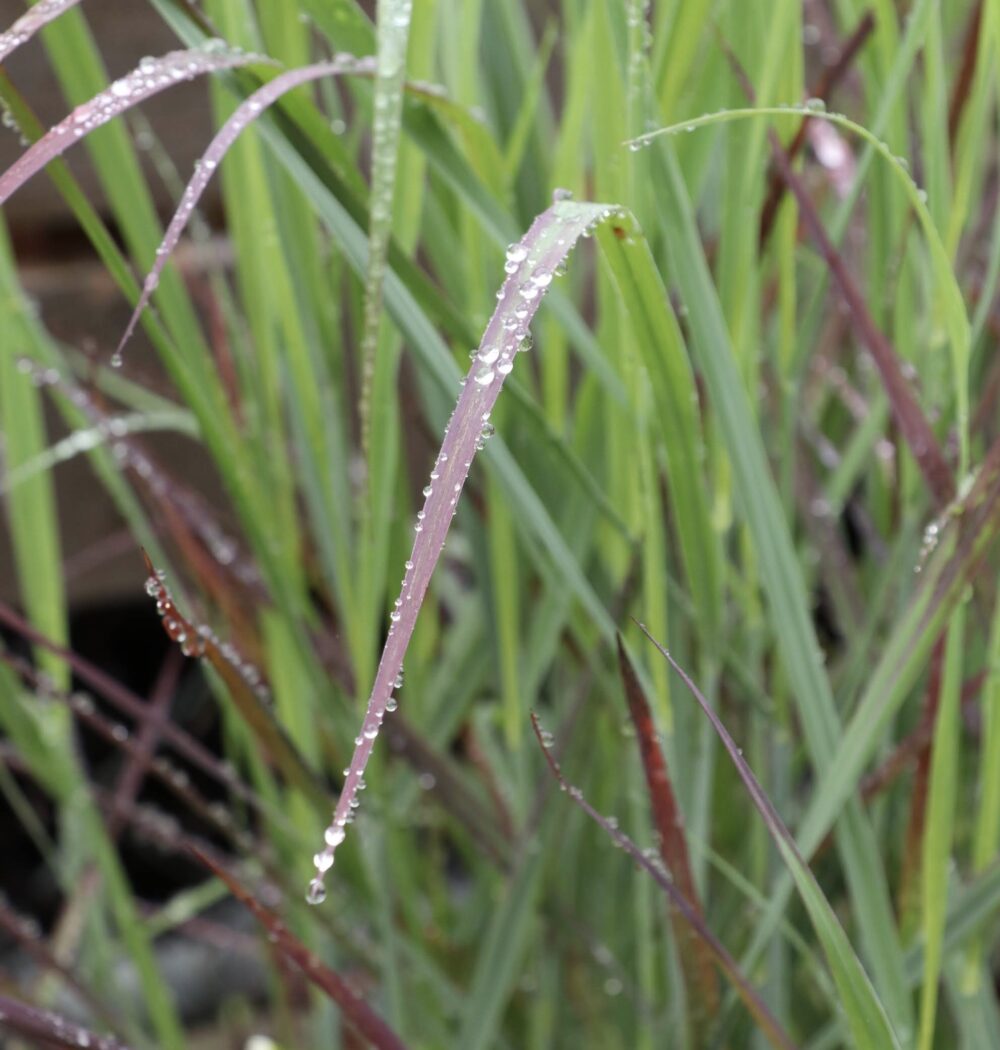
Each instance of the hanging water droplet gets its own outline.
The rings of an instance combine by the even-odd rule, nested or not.
[[[306,895],[306,900],[308,904],[316,906],[323,903],[326,898],[326,889],[321,879],[317,878],[310,882]]]

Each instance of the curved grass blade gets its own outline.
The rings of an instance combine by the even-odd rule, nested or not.
[[[536,713],[531,714],[532,725],[550,770],[564,792],[637,864],[649,873],[666,894],[671,903],[705,945],[719,968],[731,982],[745,1005],[773,1046],[780,1048],[794,1048],[794,1043],[741,971],[735,960],[707,926],[698,908],[689,902],[670,876],[652,860],[623,832],[595,810],[585,798],[581,790],[568,782],[552,752],[552,737],[542,729]]]
[[[274,761],[288,778],[317,804],[327,805],[327,795],[317,777],[311,770],[266,703],[271,695],[255,667],[241,659],[231,647],[219,641],[207,626],[196,627],[180,614],[166,586],[147,555],[143,552],[147,570],[146,593],[156,601],[156,607],[168,637],[179,644],[184,656],[205,658],[224,680],[235,705],[262,748]]]
[[[670,664],[699,704],[729,754],[750,797],[765,823],[795,881],[826,954],[857,1046],[879,1050],[900,1046],[884,1009],[833,910],[799,851],[791,834],[786,827],[723,724],[693,681],[643,625],[639,624],[640,629]]]
[[[22,154],[0,177],[0,204],[4,203],[26,181],[87,134],[146,99],[176,84],[206,73],[267,60],[262,56],[228,49],[221,41],[212,41],[202,48],[174,51],[159,57],[145,57],[136,68],[75,109]]]
[[[356,59],[350,56],[340,56],[333,61],[299,68],[279,75],[245,99],[236,109],[208,145],[184,191],[180,204],[170,222],[157,251],[154,265],[144,282],[140,296],[114,354],[114,359],[120,361],[125,346],[158,284],[161,273],[170,255],[175,248],[197,204],[219,163],[238,136],[261,113],[285,93],[309,81],[349,73],[373,73],[374,67],[371,59]]]
[[[878,368],[900,430],[923,473],[934,500],[939,508],[946,506],[955,495],[955,484],[948,462],[906,379],[899,357],[890,341],[877,325],[847,263],[829,236],[807,189],[793,169],[790,152],[786,152],[773,127],[767,126],[767,136],[775,169],[796,200],[805,226],[811,234],[823,259],[849,310],[860,337]],[[755,91],[739,61],[729,48],[723,45],[735,74],[750,102],[755,103]],[[965,345],[961,356],[968,361],[970,331],[966,322],[964,335]],[[817,121],[814,127],[833,130],[833,125]]]
[[[235,898],[245,905],[254,916],[266,929],[275,946],[314,984],[339,1006],[352,1027],[379,1050],[405,1050],[405,1045],[400,1038],[388,1025],[337,972],[325,966],[276,916],[263,906],[253,893],[201,851],[192,848],[191,853],[208,869],[226,885]]]
[[[919,223],[927,244],[934,276],[934,286],[951,349],[955,390],[957,423],[960,447],[959,470],[963,474],[969,463],[968,436],[969,406],[968,391],[968,370],[971,351],[971,329],[963,298],[943,240],[927,204],[926,196],[888,146],[867,128],[844,115],[808,107],[761,107],[726,110],[652,131],[629,142],[631,148],[643,147],[659,137],[710,125],[753,118],[798,116],[829,122],[861,138],[873,153],[877,153],[888,163],[891,173],[899,181]],[[828,238],[831,247],[837,243],[837,233]],[[913,450],[918,459],[926,451],[918,447]],[[865,169],[863,163],[858,169],[860,175]]]
[[[7,30],[0,34],[0,62],[5,61],[8,56],[25,43],[41,28],[67,10],[77,4],[81,0],[41,0],[14,22]]]
[[[308,890],[309,902],[318,903],[325,898],[324,877],[334,862],[334,852],[345,836],[345,828],[352,818],[365,769],[387,710],[394,708],[393,690],[402,672],[403,659],[473,459],[491,432],[490,414],[519,349],[528,345],[529,325],[555,275],[576,241],[620,210],[607,205],[559,200],[537,218],[519,243],[509,246],[505,266],[507,277],[499,293],[497,306],[486,329],[445,434],[415,528],[416,536],[373,685],[362,726],[333,818],[325,834],[325,848],[316,855],[317,873]]]

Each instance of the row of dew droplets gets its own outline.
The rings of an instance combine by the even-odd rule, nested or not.
[[[44,25],[71,7],[76,5],[81,0],[40,0],[31,9],[17,19],[7,30],[0,34],[0,61],[4,61],[11,53],[25,43]]]
[[[413,0],[379,0],[377,7],[377,42],[376,71],[373,105],[370,213],[368,237],[368,256],[365,275],[361,346],[362,382],[360,413],[362,428],[362,442],[367,459],[370,438],[372,389],[374,381],[383,298],[386,263],[391,231],[401,124],[406,57]]]
[[[374,72],[374,65],[371,59],[358,59],[348,53],[339,53],[329,62],[319,63],[284,72],[258,89],[241,102],[209,143],[183,193],[178,206],[156,251],[153,267],[145,279],[141,294],[111,360],[113,367],[121,367],[125,346],[134,331],[144,309],[158,285],[160,276],[170,254],[177,244],[215,170],[229,148],[244,129],[286,92],[308,81],[347,73],[370,74]],[[243,54],[241,61],[265,61],[260,56]],[[219,51],[216,45],[211,53]]]
[[[195,626],[180,613],[165,582],[164,571],[155,569],[147,554],[143,552],[148,575],[145,584],[146,593],[156,601],[156,608],[168,637],[179,645],[184,655],[191,658],[218,657],[231,667],[245,684],[262,703],[269,703],[272,699],[270,691],[259,670],[249,660],[244,660],[231,643],[221,641],[207,624]]]
[[[390,614],[390,625],[361,730],[331,822],[324,834],[324,848],[314,856],[315,873],[305,896],[310,905],[322,903],[326,898],[325,877],[333,865],[335,851],[344,840],[358,806],[358,792],[364,788],[363,774],[386,713],[397,709],[395,692],[402,684],[401,664],[422,602],[476,452],[482,449],[494,430],[488,419],[506,376],[511,372],[516,353],[531,348],[528,326],[542,296],[561,271],[560,264],[577,237],[558,237],[543,250],[533,246],[541,231],[555,221],[552,208],[538,219],[522,240],[507,247],[504,265],[506,279],[498,295],[498,303],[478,350],[472,354],[471,384],[463,377],[460,396],[445,431],[441,447],[423,494],[426,499],[414,525],[415,538],[399,595]],[[583,233],[609,212],[593,210],[592,220],[575,233]]]

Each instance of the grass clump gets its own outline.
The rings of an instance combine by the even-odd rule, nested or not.
[[[171,50],[119,71],[82,4],[41,1],[0,38],[0,99],[25,145],[0,178],[0,199],[16,236],[0,244],[5,339],[0,346],[0,411],[10,572],[0,606],[0,781],[9,823],[50,885],[37,932],[22,922],[32,903],[15,892],[0,921],[46,976],[5,995],[2,1025],[53,1045],[186,1046],[196,1021],[166,963],[170,943],[199,943],[235,897],[267,936],[238,946],[266,977],[259,1015],[210,1022],[220,1039],[266,1032],[281,1046],[478,1047],[835,1046],[976,1048],[1000,1044],[993,956],[998,902],[995,542],[1000,516],[993,311],[998,281],[995,4],[981,0],[872,6],[727,2],[377,3],[374,18],[358,3],[148,0],[144,15],[176,38]],[[162,627],[140,657],[156,683],[140,694],[78,648],[61,464],[82,459],[122,520],[138,593],[144,580]],[[25,295],[16,202],[27,182],[47,178],[132,317],[85,348],[65,339]],[[178,171],[142,104],[198,76],[214,129],[193,172]],[[65,119],[44,126],[16,71],[23,54],[48,64],[63,91]],[[134,849],[177,859],[184,875],[145,885]],[[123,999],[109,977],[117,960],[141,992]],[[174,189],[166,215],[153,206],[161,175]],[[81,188],[85,151],[101,193]],[[190,242],[220,246],[191,266]]]

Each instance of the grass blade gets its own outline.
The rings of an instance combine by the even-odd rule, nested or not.
[[[635,727],[663,862],[680,892],[699,915],[703,914],[689,859],[683,816],[677,802],[664,756],[657,739],[652,713],[637,675],[620,636],[617,640],[619,668],[632,721]],[[696,1031],[704,1031],[705,1023],[717,1015],[719,1002],[718,990],[710,951],[692,928],[672,911],[671,915],[680,950],[681,962],[691,994],[695,1001],[694,1016]]]
[[[79,2],[79,0],[40,0],[33,7],[14,22],[7,30],[0,34],[0,62],[5,61],[9,55],[33,37],[39,29]]]
[[[325,847],[317,856],[317,873],[309,888],[308,899],[316,904],[325,898],[324,877],[334,862],[334,852],[345,836],[345,826],[351,821],[363,775],[387,710],[395,706],[393,691],[402,671],[405,653],[476,452],[486,444],[488,419],[518,351],[527,346],[530,323],[555,274],[578,239],[618,211],[606,205],[560,201],[538,216],[520,242],[509,247],[504,268],[508,275],[445,434],[415,528],[416,536],[396,604],[362,725],[333,818],[325,834]]]
[[[129,1050],[126,1045],[113,1036],[96,1033],[72,1022],[62,1016],[51,1011],[43,1010],[4,995],[0,995],[0,1026],[23,1038],[42,1043],[46,1046],[76,1050],[82,1047],[90,1047],[94,1050]]]
[[[235,898],[246,906],[266,930],[276,946],[311,982],[340,1007],[349,1023],[378,1050],[405,1050],[405,1045],[400,1038],[352,987],[338,973],[326,966],[271,912],[261,903],[253,893],[201,851],[192,849],[194,856],[209,870],[226,885]]]
[[[26,181],[87,134],[130,109],[142,101],[178,83],[206,73],[265,60],[260,56],[231,51],[214,45],[200,50],[192,49],[171,52],[157,58],[147,58],[137,68],[73,110],[71,114],[55,125],[0,175],[0,204],[4,203]]]
[[[180,205],[174,213],[157,250],[154,265],[145,279],[140,296],[114,354],[114,360],[121,362],[124,348],[158,284],[163,269],[176,246],[216,168],[238,135],[268,107],[274,104],[282,95],[307,82],[325,77],[353,73],[372,72],[371,61],[346,56],[329,63],[322,63],[290,71],[279,75],[245,99],[227,120],[209,143],[184,191]]]
[[[640,623],[640,628],[670,664],[699,704],[729,754],[750,797],[761,816],[791,873],[825,951],[857,1046],[877,1050],[901,1046],[883,1008],[837,917],[800,853],[791,834],[786,827],[723,724],[695,684],[669,653]]]
[[[537,716],[532,713],[532,725],[548,766],[563,792],[622,849],[658,883],[672,904],[710,951],[716,964],[730,981],[756,1022],[774,1047],[784,1050],[794,1050],[795,1045],[739,968],[736,962],[707,926],[697,908],[687,900],[671,878],[623,832],[604,817],[586,800],[581,790],[568,782],[552,752],[553,742],[551,736],[543,731]]]

